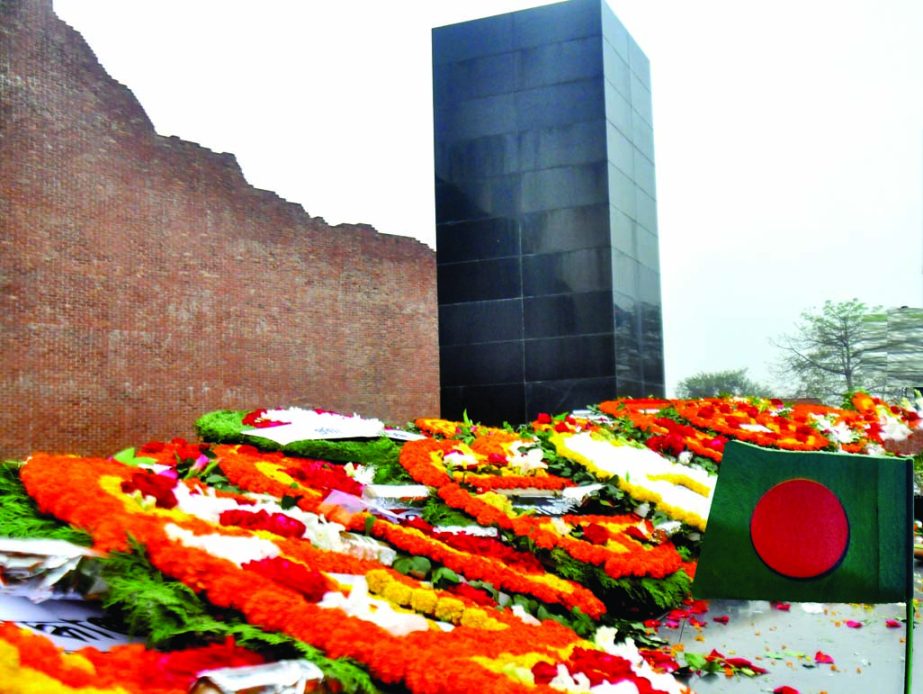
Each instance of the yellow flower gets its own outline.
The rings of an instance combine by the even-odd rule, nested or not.
[[[442,597],[437,599],[435,613],[435,617],[440,620],[455,623],[459,621],[465,609],[464,604],[458,599],[447,597]]]
[[[375,569],[368,571],[365,575],[366,580],[369,590],[374,593],[380,594],[389,583],[393,580],[386,570],[382,569]]]
[[[474,628],[497,631],[508,628],[508,626],[491,617],[486,611],[480,608],[467,608],[464,612],[461,618],[461,625]]]
[[[392,602],[402,606],[411,605],[412,588],[411,587],[397,581],[391,581],[384,589],[381,593],[383,597]]]
[[[436,611],[437,597],[433,591],[422,588],[412,589],[410,601],[410,605],[415,611],[426,614],[432,614]]]

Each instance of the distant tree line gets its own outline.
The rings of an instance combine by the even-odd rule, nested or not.
[[[746,368],[697,373],[680,381],[675,392],[680,398],[711,397],[724,394],[732,395],[777,396],[785,399],[808,398],[837,405],[847,393],[862,390],[893,400],[909,395],[915,387],[923,386],[923,311],[914,309],[885,310],[880,307],[869,307],[857,299],[840,302],[827,301],[820,309],[803,312],[792,333],[772,341],[781,353],[773,375],[781,385],[774,388],[750,380]]]

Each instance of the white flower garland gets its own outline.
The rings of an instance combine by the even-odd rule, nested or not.
[[[710,508],[716,477],[701,469],[675,463],[647,448],[638,447],[617,439],[599,437],[588,432],[576,434],[556,434],[551,438],[559,454],[578,462],[601,479],[618,477],[618,486],[638,501],[652,503],[669,516],[701,530],[705,528]]]

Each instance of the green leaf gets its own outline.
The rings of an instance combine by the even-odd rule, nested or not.
[[[428,558],[421,556],[415,556],[411,558],[408,574],[409,575],[419,579],[423,579],[428,575],[432,568],[432,563]]]
[[[136,467],[142,464],[152,464],[158,461],[154,458],[143,456],[135,457],[135,447],[130,447],[120,451],[112,456],[113,459],[124,464]]]
[[[432,572],[431,581],[435,587],[440,587],[446,585],[455,585],[461,582],[460,576],[452,570],[446,567],[439,567]]]
[[[706,658],[704,654],[686,651],[682,655],[687,666],[694,670],[703,670],[709,662]]]
[[[283,495],[280,501],[280,506],[283,510],[287,510],[297,506],[298,501],[302,498],[300,496],[290,495]]]

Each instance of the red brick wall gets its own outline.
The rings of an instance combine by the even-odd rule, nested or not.
[[[0,14],[0,456],[21,457],[36,449],[101,455],[154,438],[193,435],[192,424],[199,414],[215,409],[296,404],[357,412],[395,422],[438,413],[438,350],[434,252],[416,240],[380,234],[364,224],[331,226],[272,193],[248,186],[233,156],[215,153],[190,142],[158,136],[132,92],[108,76],[80,35],[54,15],[50,0],[2,0]]]

